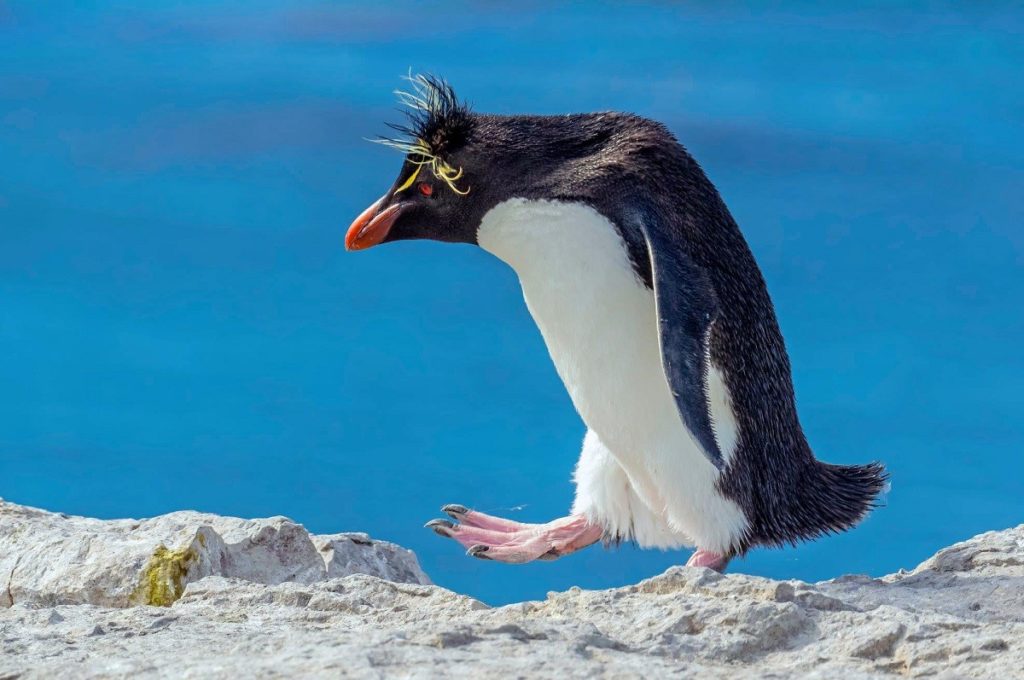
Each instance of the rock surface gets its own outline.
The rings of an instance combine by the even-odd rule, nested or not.
[[[552,593],[547,600],[492,608],[470,598],[428,584],[410,552],[352,534],[317,538],[284,518],[248,521],[182,512],[140,522],[71,518],[0,503],[0,607],[0,679],[62,677],[440,677],[792,677],[853,679],[884,676],[1024,678],[1024,527],[983,534],[943,550],[913,570],[877,579],[852,575],[814,585],[681,567],[624,589]],[[150,591],[154,565],[182,565],[180,596],[169,606],[132,605]],[[163,592],[175,595],[174,567],[156,571],[171,584]],[[154,559],[161,543],[166,554]]]
[[[56,514],[0,501],[0,578],[7,588],[0,592],[0,606],[21,603],[36,605],[87,604],[116,608],[132,605],[170,605],[182,595],[187,584],[214,575],[269,585],[291,582],[305,584],[361,573],[394,581],[429,584],[413,552],[387,542],[374,541],[362,533],[311,535],[301,526],[284,517],[250,520],[185,511],[143,520],[100,520]]]

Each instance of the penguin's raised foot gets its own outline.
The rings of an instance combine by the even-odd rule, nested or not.
[[[455,524],[448,520],[438,519],[428,522],[425,526],[442,536],[454,539],[467,548],[467,555],[477,558],[509,563],[524,563],[539,559],[550,560],[569,554],[597,542],[603,534],[602,528],[589,522],[584,515],[575,515],[554,520],[545,524],[531,524],[521,523],[480,513],[458,505],[446,505],[441,509],[460,524]]]

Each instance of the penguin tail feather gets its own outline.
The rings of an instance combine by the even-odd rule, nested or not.
[[[881,504],[880,495],[889,490],[889,476],[882,463],[874,462],[862,465],[836,465],[816,461],[805,470],[798,507],[791,509],[802,520],[795,523],[805,531],[798,531],[798,538],[811,538],[825,534],[838,533],[851,528],[858,523],[872,510]]]

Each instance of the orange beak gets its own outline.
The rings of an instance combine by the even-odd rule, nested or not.
[[[346,249],[350,251],[362,250],[381,243],[386,237],[392,226],[400,215],[404,207],[402,203],[395,204],[378,213],[378,209],[384,198],[380,198],[359,215],[353,222],[346,233],[345,242]]]

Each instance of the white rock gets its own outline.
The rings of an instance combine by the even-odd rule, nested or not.
[[[363,574],[340,576],[346,568],[373,569],[386,576],[425,580],[406,551],[374,542],[367,559],[356,560],[349,551],[365,540],[359,535],[312,537],[313,553],[300,538],[301,528],[281,518],[248,522],[182,512],[152,520],[146,529],[130,530],[131,523],[57,518],[49,513],[0,505],[0,598],[13,565],[18,565],[11,580],[14,605],[0,611],[0,678],[101,677],[229,678],[234,677],[616,677],[791,677],[852,680],[885,676],[1019,678],[1024,667],[1024,527],[985,534],[943,550],[914,570],[878,579],[854,576],[813,584],[678,567],[631,587],[600,591],[569,590],[539,601],[494,608],[436,586],[391,582]],[[144,566],[156,540],[203,553],[189,569],[181,597],[169,607],[127,606],[132,590],[116,577],[100,578],[105,558],[108,573],[132,576],[118,561],[136,555]],[[76,569],[70,554],[81,556],[92,567]],[[140,530],[148,539],[146,551],[135,548]],[[49,565],[63,576],[45,578]]]
[[[7,588],[0,592],[0,607],[20,603],[44,605],[81,604],[122,607],[132,604],[171,604],[189,583],[214,574],[269,585],[289,582],[310,583],[361,572],[400,582],[429,583],[412,552],[393,544],[372,540],[364,534],[311,535],[301,526],[284,517],[249,520],[185,511],[143,520],[99,520],[56,514],[0,501],[0,578]]]
[[[426,584],[431,583],[421,569],[415,556],[411,551],[391,543],[372,540],[366,533],[341,533],[329,535],[312,535],[312,540],[326,562],[326,578],[335,578],[357,573],[376,576],[389,581]]]

